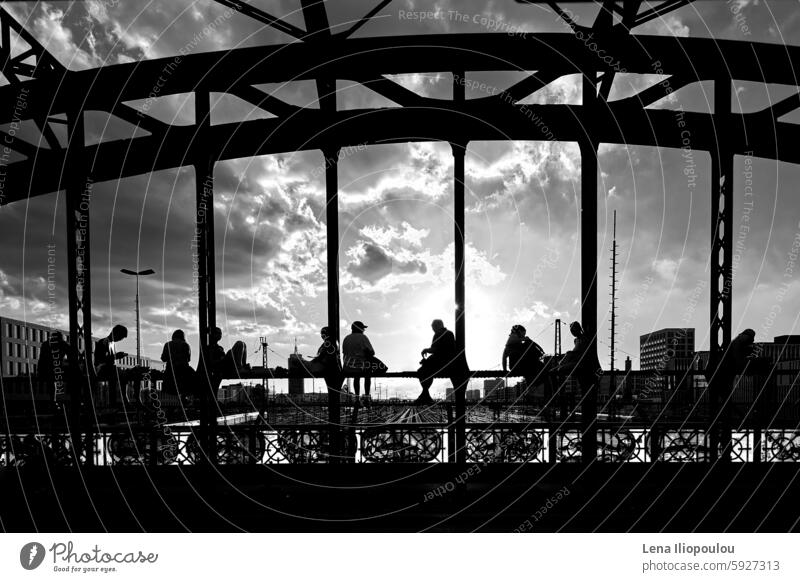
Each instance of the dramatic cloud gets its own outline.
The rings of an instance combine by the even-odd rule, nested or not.
[[[548,350],[552,349],[553,319],[580,318],[580,154],[577,144],[553,141],[543,118],[539,142],[470,142],[466,162],[467,355],[473,368],[497,368],[509,326],[520,322]],[[379,356],[395,370],[414,368],[430,336],[430,319],[440,317],[453,328],[454,298],[453,156],[448,143],[410,143],[346,148],[340,153],[338,214],[341,317],[344,330],[355,318],[367,322]],[[325,161],[320,152],[291,152],[215,164],[217,323],[224,329],[226,346],[243,338],[253,354],[258,336],[266,335],[280,360],[293,349],[294,337],[305,354],[316,350],[318,327],[327,323],[327,268]],[[618,347],[636,361],[639,334],[687,321],[698,329],[698,349],[707,343],[707,309],[690,309],[709,300],[710,161],[706,152],[602,144],[599,154],[598,227],[599,335],[608,338],[608,295],[612,213],[617,210],[619,321],[626,323]],[[180,328],[197,344],[197,292],[194,171],[189,166],[95,186],[92,193],[92,291],[95,336],[117,323],[133,324],[133,283],[119,268],[152,267],[158,273],[141,281],[143,348],[155,357],[173,329]],[[208,0],[11,4],[8,8],[65,67],[81,69],[179,54],[290,42],[286,35]],[[794,188],[800,176],[797,166],[736,157],[734,215],[739,257],[734,282],[734,326],[756,328],[760,339],[796,330],[800,296],[791,258],[800,227]],[[0,221],[5,246],[0,271],[0,311],[5,314],[67,326],[65,198],[55,193],[4,207]],[[566,31],[548,7],[521,3],[441,0],[435,4],[406,0],[392,4],[355,36],[473,32]],[[762,42],[800,44],[800,19],[790,5],[770,6],[739,0],[733,3],[695,3],[642,26],[636,33],[672,36],[710,36]],[[432,98],[450,98],[454,78],[450,71],[391,76],[406,89]],[[797,92],[795,88],[736,83],[736,110],[755,111]],[[581,79],[568,74],[529,96],[524,103],[581,103]],[[148,113],[172,124],[194,123],[192,95],[177,95],[147,103]],[[213,124],[272,116],[233,96],[213,95]],[[696,83],[662,100],[653,107],[709,111],[711,88]],[[132,125],[95,113],[86,117],[89,143],[135,136]],[[368,90],[340,80],[336,99],[341,109],[398,106]],[[318,96],[312,80],[262,87],[293,105],[318,107]],[[666,78],[654,75],[616,75],[609,98],[624,99]],[[334,30],[345,30],[367,10],[360,3],[327,2]],[[501,91],[533,71],[511,73],[469,72],[466,77]],[[298,26],[304,26],[297,1],[277,0],[258,5]],[[785,319],[763,326],[781,283],[788,285],[780,300]],[[590,26],[597,12],[596,4],[570,5],[580,25]],[[404,17],[400,11],[433,10],[441,17],[422,22]],[[486,96],[478,86],[467,88],[468,100]],[[749,171],[753,194],[745,200],[744,179]],[[39,133],[29,125],[25,139],[36,139]],[[49,267],[49,245],[54,247],[54,267]]]

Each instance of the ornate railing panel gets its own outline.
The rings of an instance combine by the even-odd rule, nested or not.
[[[486,463],[503,463],[545,462],[547,451],[547,440],[548,430],[539,428],[513,428],[509,427],[497,428],[492,427],[484,429],[468,429],[466,434],[467,452],[467,462]]]
[[[795,462],[800,461],[800,430],[784,429],[775,430],[770,428],[764,432],[763,449],[762,458],[768,462]]]
[[[710,455],[709,434],[705,430],[693,429],[683,429],[667,430],[660,433],[660,441],[658,461],[680,462],[693,461],[700,462],[709,461]]]
[[[560,462],[579,462],[581,459],[581,433],[577,430],[564,430],[557,432],[555,439],[556,445],[556,460]]]
[[[0,467],[20,467],[27,464],[42,463],[49,465],[56,465],[71,466],[75,464],[75,457],[71,437],[67,434],[41,434],[13,435],[1,434],[0,439]],[[86,460],[85,454],[81,454],[80,461],[82,465]]]
[[[643,429],[613,428],[603,428],[598,431],[598,449],[597,460],[607,462],[648,462],[650,458],[647,440],[650,433]]]
[[[443,434],[443,429],[419,427],[409,428],[399,426],[397,427],[371,427],[362,431],[360,453],[362,462],[413,462],[418,463],[441,462],[445,460],[444,456],[445,452]]]

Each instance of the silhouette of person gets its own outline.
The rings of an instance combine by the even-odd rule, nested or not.
[[[732,395],[735,385],[736,377],[743,374],[748,364],[754,356],[754,349],[755,331],[748,328],[739,334],[731,342],[716,365],[711,365],[711,370],[707,370],[707,377],[709,381],[709,395],[715,410],[719,414],[718,419],[711,418],[713,422],[718,422],[721,429],[722,459],[729,460],[731,441],[731,423],[733,419],[734,406]],[[709,371],[713,372],[708,375]]]
[[[127,337],[128,332],[126,327],[118,324],[114,326],[108,336],[99,340],[95,343],[94,358],[94,362],[97,379],[108,383],[109,397],[109,404],[115,405],[120,382],[124,387],[125,375],[117,372],[116,360],[126,357],[128,353],[116,351],[116,343],[121,341]]]
[[[455,337],[453,333],[445,327],[441,319],[434,319],[431,324],[434,335],[429,348],[421,350],[422,359],[417,374],[422,388],[422,392],[415,402],[424,405],[434,403],[429,391],[436,375],[444,375],[449,377],[455,390],[465,391],[470,372],[466,360],[464,353],[457,350]]]
[[[590,342],[578,321],[570,323],[569,329],[574,338],[574,348],[565,354],[558,367],[553,371],[560,376],[571,376],[577,380],[582,387],[589,386],[592,380],[592,376],[597,374],[601,369],[597,353],[587,354]],[[566,393],[565,386],[561,385],[559,389],[562,413],[564,416],[567,406],[567,397],[570,396],[569,408],[572,409],[572,397]]]
[[[209,337],[209,342],[204,352],[201,348],[201,356],[199,360],[196,374],[198,387],[198,394],[200,397],[204,393],[210,396],[212,399],[216,399],[218,390],[221,380],[220,376],[222,363],[225,357],[225,351],[219,344],[222,338],[222,330],[218,327],[214,327],[210,330]]]
[[[343,381],[342,370],[342,366],[338,347],[331,336],[329,328],[326,326],[320,329],[320,335],[323,342],[318,349],[316,356],[308,362],[308,367],[312,375],[319,377],[323,377],[329,391],[340,391]]]
[[[56,399],[57,395],[64,394],[66,385],[77,381],[80,373],[79,353],[66,342],[62,333],[58,331],[51,331],[46,341],[41,344],[37,369],[37,373],[40,380],[47,383],[52,400]]]
[[[574,348],[566,353],[563,358],[558,369],[560,373],[586,372],[595,373],[601,368],[596,353],[589,357],[586,352],[590,344],[589,340],[586,336],[579,322],[571,322],[569,329],[574,337]]]
[[[360,378],[364,378],[364,401],[369,403],[371,383],[371,377],[370,373],[375,352],[368,338],[364,332],[367,326],[360,321],[354,321],[351,326],[351,333],[345,337],[342,343],[342,349],[344,361],[345,374],[355,374],[353,384],[355,394],[358,401],[360,394]]]
[[[543,365],[541,359],[544,354],[544,350],[526,335],[526,329],[521,325],[514,325],[511,330],[502,355],[502,366],[503,372],[508,372],[512,375],[522,375],[524,379],[526,388],[530,388],[537,375],[541,372]]]
[[[226,379],[240,378],[242,371],[250,370],[250,366],[247,362],[247,355],[246,344],[242,341],[236,341],[230,350],[226,353],[221,365],[221,378]]]
[[[176,330],[172,335],[172,339],[164,345],[161,356],[161,360],[166,363],[163,385],[163,391],[168,394],[175,394],[184,398],[193,392],[194,371],[189,364],[191,357],[191,349],[185,338],[183,330]]]

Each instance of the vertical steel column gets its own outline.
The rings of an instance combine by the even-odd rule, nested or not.
[[[339,270],[338,265],[339,241],[338,214],[338,161],[340,149],[336,147],[323,149],[326,185],[326,232],[327,254],[327,292],[328,326],[334,346],[340,346]],[[341,413],[340,392],[341,386],[337,386],[335,391],[328,390],[328,409],[330,428],[331,448],[334,460],[338,460],[343,451],[341,439]]]
[[[711,256],[710,327],[710,362],[719,362],[731,342],[732,298],[733,182],[733,155],[730,150],[728,135],[730,125],[731,101],[731,80],[727,78],[715,80],[714,91],[714,122],[716,137],[715,147],[711,152],[712,222]],[[721,400],[727,397],[732,387],[726,383],[734,379],[727,374],[715,374],[709,386],[712,421],[717,418],[716,425],[711,424],[711,459],[716,460],[722,443],[728,451],[729,445],[720,441],[729,437],[728,419],[722,413]]]
[[[466,359],[465,291],[466,266],[465,259],[465,145],[451,143],[454,161],[454,215],[455,301],[455,328],[456,348]],[[466,404],[465,397],[466,385],[454,385],[456,436],[456,463],[466,463]],[[462,382],[468,383],[469,378],[465,377]]]
[[[455,327],[456,349],[466,360],[466,331],[465,310],[466,294],[465,289],[466,273],[465,250],[465,158],[467,141],[460,143],[450,142],[454,161],[454,265]],[[456,382],[460,385],[454,385],[456,438],[455,449],[456,463],[465,464],[467,457],[466,434],[466,405],[465,394],[469,377],[457,377]],[[465,71],[453,71],[453,102],[456,104],[465,102]]]
[[[210,126],[210,95],[208,91],[199,90],[195,92],[195,107],[196,139],[199,145],[194,165],[196,189],[196,236],[198,243],[198,317],[200,352],[200,358],[207,358],[210,341],[210,330],[215,327],[215,255],[214,232],[213,179],[214,161],[208,151],[208,130]],[[201,401],[200,441],[210,463],[216,464],[216,396],[203,389]],[[210,361],[204,369],[211,370]]]
[[[583,356],[586,369],[597,360],[597,164],[598,142],[594,139],[592,122],[597,106],[596,80],[593,71],[584,74],[582,92],[584,116],[582,120],[586,134],[579,142],[581,157],[581,266],[582,325],[588,344]],[[582,396],[581,403],[582,448],[582,459],[584,463],[590,463],[595,460],[597,448],[597,385],[600,379],[593,373],[579,373]]]
[[[326,173],[326,227],[328,274],[328,326],[335,346],[340,346],[338,253],[339,245],[338,216],[338,164],[339,150],[338,146],[329,146],[322,149]],[[301,7],[308,35],[303,39],[309,43],[317,43],[317,49],[324,51],[331,36],[330,23],[328,18],[324,0],[300,0]],[[335,462],[341,461],[345,453],[342,437],[340,393],[341,383],[334,391],[328,390],[328,411],[330,426],[330,436],[331,460]],[[336,111],[336,82],[334,78],[323,77],[315,79],[321,112],[331,113]]]
[[[68,113],[67,120],[68,142],[66,157],[67,253],[68,267],[69,333],[70,343],[78,352],[85,365],[88,390],[90,397],[95,378],[92,355],[90,251],[90,206],[93,183],[88,175],[84,152],[85,142],[84,117],[80,110]],[[83,399],[83,383],[73,380],[69,385],[69,400],[68,423],[73,446],[79,463],[80,452],[85,450],[88,465],[93,463],[93,427],[90,419],[85,427],[81,427],[81,411]],[[82,444],[81,429],[86,430],[86,442]],[[86,417],[93,418],[93,414]]]

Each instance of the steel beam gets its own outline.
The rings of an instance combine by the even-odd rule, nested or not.
[[[325,169],[326,203],[327,283],[327,323],[333,344],[339,348],[340,342],[339,265],[338,266],[339,244],[338,205],[338,168],[339,148],[332,147],[323,149],[323,161]],[[343,449],[341,435],[340,385],[334,390],[328,390],[328,410],[330,427],[331,449],[334,461],[338,461]]]
[[[465,158],[467,143],[451,143],[454,165],[454,187],[453,210],[454,234],[454,268],[455,328],[456,350],[466,358],[466,288],[465,233]],[[468,383],[468,378],[464,378],[467,385],[454,385],[456,435],[456,462],[465,464],[467,457],[466,434],[466,406],[465,393]],[[453,102],[462,104],[465,100],[464,71],[455,71],[453,83]]]
[[[731,129],[731,80],[727,78],[717,79],[714,86],[714,106],[716,143],[711,152],[711,184],[712,188],[710,270],[710,362],[719,362],[730,344],[732,336],[732,290],[733,280],[732,257],[733,225],[733,154],[730,150],[728,136]],[[730,460],[730,427],[723,401],[728,398],[732,388],[727,382],[734,381],[733,376],[722,371],[715,373],[709,385],[712,423],[711,442],[711,459],[715,460],[722,448],[723,460]]]
[[[86,147],[85,159],[96,161],[88,170],[95,183],[183,166],[193,157],[209,152],[216,161],[322,148],[334,143],[339,147],[418,141],[460,142],[498,140],[542,140],[542,129],[527,120],[542,119],[558,141],[578,141],[585,132],[587,113],[582,105],[553,105],[495,106],[473,103],[471,99],[462,105],[450,103],[438,108],[393,108],[329,112],[316,110],[304,111],[285,119],[267,119],[216,125],[208,129],[209,141],[204,143],[197,139],[197,128],[193,126],[171,128],[164,136],[150,136],[102,143]],[[644,109],[640,107],[619,107],[613,102],[594,113],[592,125],[597,142],[672,148],[684,147],[673,111]],[[743,115],[732,115],[728,141],[730,152],[800,164],[800,149],[788,146],[800,139],[800,130],[796,124],[784,122],[768,122],[761,111]],[[60,188],[57,176],[45,169],[65,164],[64,152],[40,148],[35,158],[12,163],[6,167],[4,204],[56,191]],[[695,151],[712,150],[716,140],[714,114],[686,112],[681,114],[687,126],[692,127],[692,146]]]
[[[617,34],[593,36],[592,42],[597,41],[597,51],[587,50],[586,44],[571,33],[531,33],[524,35],[492,34],[432,35],[328,40],[263,47],[252,47],[113,65],[85,71],[69,71],[19,83],[29,90],[32,97],[25,114],[33,120],[46,113],[53,115],[74,109],[110,111],[116,103],[148,98],[156,86],[159,96],[192,92],[202,82],[209,91],[224,92],[239,84],[279,83],[324,78],[350,80],[354,71],[360,76],[435,72],[454,69],[478,71],[536,71],[540,74],[572,74],[608,66],[597,56],[599,52],[618,61],[617,67],[629,73],[670,75],[690,71],[697,80],[713,80],[722,69],[734,80],[795,85],[794,63],[800,61],[800,47],[713,39]],[[0,87],[0,123],[11,122],[15,91]]]
[[[91,390],[95,378],[92,353],[90,246],[90,206],[93,184],[84,171],[86,164],[83,158],[85,139],[83,113],[78,112],[68,115],[68,144],[63,178],[66,186],[66,214],[68,278],[69,326],[70,343],[84,362],[86,373],[86,387],[91,399]],[[83,383],[71,382],[69,392],[68,421],[74,452],[83,451],[86,444],[87,462],[91,464],[93,459],[92,450],[93,441],[91,422],[88,427],[81,427],[81,414],[83,402]],[[87,431],[86,443],[81,442],[81,430]]]
[[[597,170],[598,142],[594,136],[591,112],[598,110],[597,81],[593,74],[583,77],[582,94],[583,103],[587,110],[585,135],[579,142],[581,157],[581,211],[580,215],[581,231],[581,315],[582,325],[588,345],[583,354],[584,362],[580,363],[579,383],[581,387],[581,430],[582,460],[585,464],[595,461],[597,449],[597,403],[598,379],[590,367],[597,359]]]
[[[215,285],[214,199],[214,160],[209,152],[200,152],[194,158],[196,197],[196,229],[195,234],[198,252],[198,272],[197,276],[198,298],[198,318],[200,357],[207,358],[210,341],[210,331],[216,326]],[[208,463],[216,464],[216,429],[217,407],[216,396],[203,389],[201,403],[200,441]],[[195,114],[198,131],[195,139],[201,144],[207,144],[210,121],[210,95],[208,91],[198,90],[195,94]],[[211,362],[207,362],[203,369],[212,370]]]

